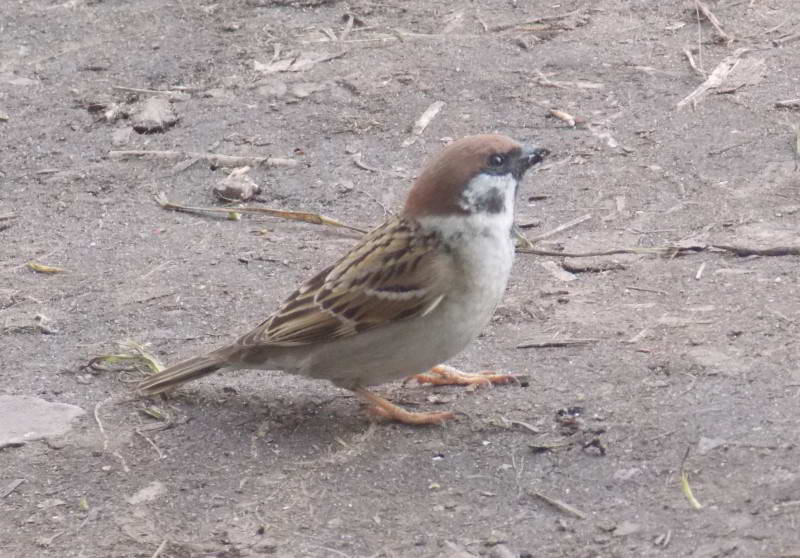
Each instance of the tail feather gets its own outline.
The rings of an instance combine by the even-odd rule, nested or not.
[[[212,353],[207,355],[191,358],[169,367],[160,372],[149,377],[138,384],[137,388],[143,395],[152,395],[167,391],[184,383],[212,373],[226,366],[225,362]]]

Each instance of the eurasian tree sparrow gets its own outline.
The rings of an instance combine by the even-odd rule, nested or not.
[[[224,368],[249,368],[275,370],[332,381],[335,385],[352,391],[373,406],[371,412],[405,424],[439,424],[455,416],[449,412],[410,412],[367,390],[367,386],[389,382],[433,367],[434,376],[421,376],[422,381],[437,383],[502,383],[508,376],[467,375],[438,364],[460,352],[486,326],[504,292],[515,255],[511,235],[516,191],[525,171],[545,157],[546,149],[524,146],[503,135],[475,135],[451,143],[429,163],[410,190],[402,213],[365,235],[341,260],[314,276],[288,297],[281,307],[256,328],[233,343],[206,354],[180,362],[142,381],[137,387],[144,395],[156,394]]]

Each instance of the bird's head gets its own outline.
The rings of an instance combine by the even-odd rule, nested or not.
[[[451,143],[430,162],[415,182],[408,196],[403,214],[410,217],[484,214],[513,213],[514,199],[519,182],[528,169],[541,161],[549,152],[545,149],[521,144],[504,135],[489,134],[468,136]]]

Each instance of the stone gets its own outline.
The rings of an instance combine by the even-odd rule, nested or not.
[[[0,400],[0,447],[20,445],[34,440],[52,438],[62,436],[72,429],[71,422],[76,418],[85,414],[85,410],[79,407],[65,403],[51,402],[37,397],[27,396],[17,396],[1,395]]]

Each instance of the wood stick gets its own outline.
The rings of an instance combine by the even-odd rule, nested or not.
[[[156,197],[156,201],[163,209],[195,213],[195,212],[222,213],[227,215],[231,213],[257,213],[285,219],[299,221],[319,225],[324,225],[348,229],[361,233],[366,233],[367,231],[347,224],[332,218],[322,215],[309,212],[287,210],[259,207],[241,207],[219,208],[197,207],[186,206],[169,201],[163,193],[159,193]]]
[[[528,239],[532,242],[536,242],[553,236],[568,229],[576,226],[592,218],[592,214],[587,214],[559,226],[551,230]]]
[[[559,500],[550,497],[536,491],[529,491],[530,495],[540,499],[550,505],[562,512],[578,519],[586,519],[586,514],[574,507]]]
[[[215,166],[222,167],[263,166],[274,167],[285,167],[292,168],[298,166],[298,161],[290,159],[265,156],[234,156],[221,154],[178,151],[163,151],[131,150],[117,151],[111,150],[108,154],[109,158],[117,160],[140,159],[158,159],[172,161],[186,159],[195,159],[204,160]]]
[[[517,345],[514,347],[518,349],[535,348],[540,348],[563,347],[595,343],[599,341],[598,339],[585,338],[587,339],[565,339],[543,340],[535,340],[527,341]]]

